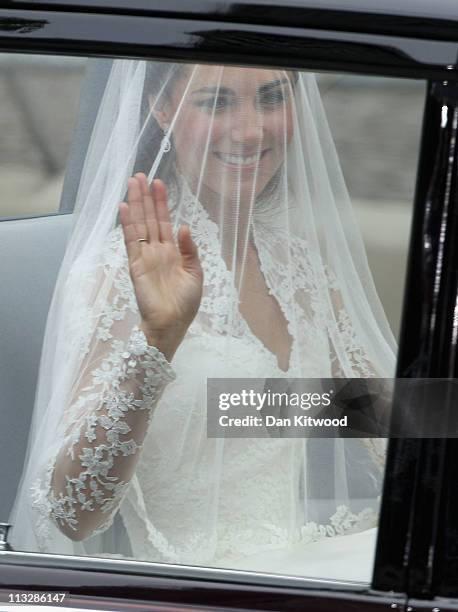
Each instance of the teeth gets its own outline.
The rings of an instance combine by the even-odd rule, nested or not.
[[[219,152],[219,156],[223,162],[231,164],[244,165],[251,165],[257,162],[260,156],[256,154],[248,157],[244,157],[235,155],[231,155],[220,153]]]

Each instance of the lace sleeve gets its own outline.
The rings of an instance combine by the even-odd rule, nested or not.
[[[353,377],[371,378],[380,376],[359,339],[351,319],[344,304],[341,292],[334,274],[327,268],[326,273],[332,311],[328,324],[330,335],[330,350],[332,369],[332,377],[337,378],[347,378],[349,374]]]
[[[344,305],[335,275],[327,268],[327,275],[334,318],[333,320],[337,334],[333,337],[338,338],[338,345],[330,337],[330,349],[333,378],[348,378],[348,374],[355,378],[382,378],[376,367],[369,357],[355,330],[350,317]],[[386,460],[387,440],[383,438],[360,438],[361,443],[366,449],[376,469],[383,475]]]
[[[33,504],[45,521],[51,519],[66,536],[77,541],[84,539],[109,527],[126,492],[136,467],[154,408],[166,385],[175,378],[173,370],[159,350],[147,344],[146,337],[137,325],[139,316],[125,258],[119,259],[119,239],[116,252],[108,252],[97,267],[89,311],[84,312],[86,319],[92,321],[83,343],[81,367],[74,377],[71,391],[56,432],[59,443],[42,476],[32,485]]]

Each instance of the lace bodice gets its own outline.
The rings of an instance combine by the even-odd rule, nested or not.
[[[371,527],[377,520],[373,509],[363,507],[354,512],[347,506],[334,507],[326,524],[307,520],[303,488],[307,445],[304,440],[266,439],[208,439],[206,433],[206,378],[330,377],[333,373],[332,338],[339,326],[358,375],[371,375],[371,366],[344,311],[331,304],[332,316],[327,316],[322,297],[323,281],[337,292],[330,270],[324,280],[317,276],[312,254],[301,237],[287,239],[260,218],[253,221],[253,234],[263,274],[270,292],[278,301],[293,339],[290,366],[286,373],[278,368],[276,356],[254,335],[239,312],[231,276],[219,252],[218,228],[189,192],[182,196],[176,222],[192,221],[193,238],[197,244],[204,272],[204,292],[199,312],[174,358],[173,369],[158,350],[148,345],[138,326],[139,318],[120,227],[112,231],[97,264],[97,271],[88,271],[88,281],[94,285],[94,304],[78,314],[92,322],[87,334],[79,338],[82,367],[69,395],[67,407],[58,428],[61,441],[33,487],[33,504],[40,516],[37,533],[45,551],[50,519],[71,538],[78,534],[82,518],[87,526],[76,539],[108,529],[118,509],[124,521],[135,559],[195,564],[231,565],[236,559],[259,552]],[[383,450],[366,441],[371,458],[383,463]],[[69,321],[70,332],[78,329],[82,321]],[[286,262],[292,259],[296,263],[293,276]]]

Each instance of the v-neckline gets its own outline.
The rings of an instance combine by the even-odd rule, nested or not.
[[[198,221],[204,221],[208,228],[212,228],[214,231],[206,232],[204,238],[212,256],[216,258],[226,278],[230,280],[230,290],[232,294],[237,293],[233,280],[233,276],[228,267],[219,249],[215,245],[212,249],[210,237],[213,234],[219,246],[221,245],[219,237],[220,233],[218,225],[211,219],[208,212],[203,205],[191,191],[185,180],[183,180],[183,187],[186,191],[185,200],[188,195],[196,209],[192,214],[192,219],[189,221],[192,232],[192,226]],[[277,354],[272,352],[264,343],[263,340],[254,333],[245,317],[241,312],[237,301],[237,315],[248,338],[258,346],[262,351],[273,363],[277,372],[281,373],[280,377],[289,376],[295,368],[296,340],[295,336],[291,335],[292,339],[290,351],[288,359],[288,366],[285,371],[280,367]],[[264,279],[268,291],[275,298],[286,323],[288,329],[291,324],[285,306],[275,288],[270,284],[267,276],[264,271],[267,266],[262,249],[257,234],[254,216],[252,222],[252,228],[253,244],[257,253],[260,265],[260,272]],[[195,240],[198,246],[199,236],[195,236]],[[204,286],[205,284],[205,274],[204,276]]]
[[[262,270],[261,261],[261,256],[253,235],[252,244],[253,253],[250,256],[247,252],[247,273],[248,275],[249,258],[254,256],[256,272],[259,276],[264,286],[260,288],[261,292],[260,313],[268,315],[273,314],[276,319],[272,319],[272,324],[277,325],[282,327],[281,335],[287,338],[288,345],[287,364],[286,370],[280,364],[280,359],[279,355],[268,347],[258,334],[256,334],[249,321],[254,318],[249,319],[241,310],[239,305],[239,311],[251,333],[263,346],[268,351],[275,357],[277,364],[279,370],[287,375],[291,369],[292,363],[292,354],[294,342],[294,338],[289,331],[289,322],[281,305],[279,299],[273,290]],[[261,308],[264,302],[268,305],[265,309]],[[239,296],[243,296],[243,291],[241,291]],[[257,305],[254,301],[255,311]],[[256,318],[252,321],[256,324]],[[268,301],[273,300],[274,304]],[[276,317],[280,316],[281,320]],[[271,310],[272,306],[274,310]]]

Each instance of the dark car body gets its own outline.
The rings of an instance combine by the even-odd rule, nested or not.
[[[428,80],[407,275],[397,373],[400,378],[457,378],[458,218],[458,5],[454,2],[400,2],[381,0],[375,5],[363,0],[168,0],[35,0],[4,0],[0,2],[0,52],[164,58],[240,65],[277,66],[358,74],[419,78]],[[284,577],[274,582],[266,576],[253,577],[247,573],[130,562],[77,559],[0,551],[0,599],[7,604],[9,592],[67,592],[66,605],[103,609],[183,610],[190,609],[351,611],[356,610],[458,610],[458,446],[455,439],[399,439],[390,439],[372,587]],[[449,407],[445,402],[436,406],[439,418],[447,419]]]

